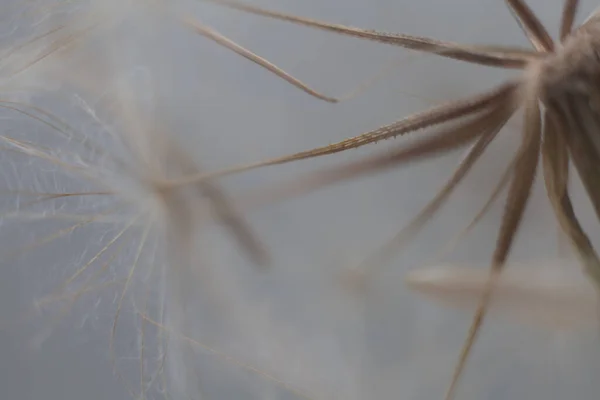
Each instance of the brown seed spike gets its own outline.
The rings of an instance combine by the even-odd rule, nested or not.
[[[560,32],[560,38],[563,42],[568,36],[571,33],[578,8],[579,4],[579,0],[567,0],[565,2],[562,14]]]
[[[546,189],[560,227],[569,239],[596,288],[600,290],[600,259],[576,218],[568,193],[569,161],[572,160],[600,219],[600,93],[597,89],[600,85],[600,12],[595,12],[579,27],[573,28],[579,4],[578,0],[564,0],[559,32],[560,42],[555,43],[546,29],[524,0],[506,0],[507,5],[535,49],[531,51],[493,46],[464,45],[410,35],[384,33],[315,20],[263,9],[234,0],[205,0],[245,12],[331,32],[424,52],[482,65],[523,70],[522,78],[471,100],[472,108],[464,108],[458,103],[427,111],[382,128],[346,140],[340,143],[206,175],[186,178],[176,183],[184,184],[268,165],[272,165],[339,152],[381,139],[440,124],[439,131],[408,146],[400,146],[387,153],[323,170],[262,192],[265,201],[299,195],[335,183],[399,166],[410,160],[428,158],[475,141],[482,143],[493,130],[502,126],[518,107],[523,107],[525,112],[520,149],[509,169],[512,178],[488,278],[477,310],[446,395],[447,400],[452,399],[472,348],[484,319],[494,284],[507,260],[527,206],[541,155]],[[425,223],[441,205],[454,186],[452,179],[418,219],[417,227]],[[494,93],[498,95],[484,104],[479,100]],[[462,164],[452,178],[460,179]]]
[[[337,143],[277,158],[262,161],[257,163],[237,166],[208,173],[193,175],[169,182],[169,185],[183,185],[221,177],[264,167],[282,164],[336,153],[374,143],[453,121],[471,116],[498,101],[510,90],[514,89],[517,83],[509,83],[488,92],[462,100],[456,100],[428,110],[424,112],[411,115],[393,123],[342,141]]]
[[[515,18],[519,23],[536,50],[541,51],[546,51],[551,52],[554,48],[554,42],[545,28],[525,2],[521,0],[507,0],[507,4],[515,16]]]

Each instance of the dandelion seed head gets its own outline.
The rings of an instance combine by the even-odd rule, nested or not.
[[[197,166],[200,150],[188,144],[201,141],[183,140],[169,122],[169,111],[153,105],[165,95],[153,85],[164,79],[171,61],[156,40],[166,30],[167,18],[147,1],[77,2],[78,10],[66,13],[72,2],[62,2],[63,11],[54,10],[54,20],[38,15],[35,26],[39,32],[63,20],[68,26],[58,37],[81,32],[100,19],[112,23],[81,37],[81,41],[20,72],[56,40],[48,37],[13,54],[2,68],[7,74],[20,73],[10,79],[11,101],[36,104],[69,122],[71,130],[61,125],[58,130],[5,109],[1,114],[16,126],[6,126],[1,176],[15,195],[1,202],[7,212],[0,221],[5,246],[19,248],[34,242],[45,242],[43,248],[30,248],[14,267],[23,271],[35,265],[39,272],[21,272],[37,294],[48,293],[35,301],[37,312],[53,319],[57,314],[78,330],[81,341],[90,341],[91,331],[108,330],[115,369],[134,398],[210,398],[218,393],[236,394],[236,383],[254,393],[262,389],[273,397],[352,398],[403,396],[415,398],[439,395],[455,354],[447,348],[461,318],[449,328],[439,321],[451,321],[456,314],[436,313],[436,318],[419,318],[408,330],[405,319],[422,304],[404,312],[396,311],[409,301],[405,295],[397,295],[400,280],[388,279],[391,291],[363,297],[369,307],[349,306],[323,282],[316,256],[302,255],[303,261],[282,259],[284,273],[260,276],[248,271],[238,246],[220,244],[229,232],[223,221],[227,216],[198,185],[167,185],[168,180],[202,173]],[[527,377],[540,365],[531,359],[551,347],[542,346],[518,356],[517,370]],[[511,383],[491,376],[501,370],[481,368],[471,379],[486,383],[499,381],[498,394]],[[506,344],[519,342],[511,340],[498,340],[479,365],[489,365],[499,361],[488,354],[507,355]],[[53,320],[33,339],[39,349],[52,337]],[[416,351],[405,336],[416,337],[430,328]],[[204,228],[215,219],[221,224],[218,233],[208,233]],[[180,115],[193,112],[203,104],[192,103]],[[367,352],[358,345],[367,336],[371,341]],[[438,271],[424,280],[448,279]],[[56,197],[52,195],[85,192],[96,194]],[[76,314],[75,321],[63,316],[64,309]],[[52,283],[69,283],[58,292]],[[15,125],[27,121],[27,133]],[[475,384],[469,394],[486,389]],[[59,240],[52,244],[49,238],[59,232]],[[282,244],[283,230],[276,233]],[[78,273],[91,260],[93,265]],[[506,377],[512,371],[500,371]],[[303,248],[293,243],[286,246]]]

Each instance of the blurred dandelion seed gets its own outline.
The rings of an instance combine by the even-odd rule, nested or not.
[[[94,190],[54,192],[41,190],[44,180],[30,189],[6,189],[1,194],[19,196],[18,208],[1,215],[2,231],[7,233],[13,220],[26,230],[29,221],[50,221],[55,219],[67,225],[3,254],[3,264],[7,265],[37,249],[69,237],[87,227],[93,229],[91,234],[98,234],[100,246],[49,295],[38,300],[34,312],[40,312],[57,303],[61,305],[49,324],[31,342],[38,347],[61,319],[65,317],[83,295],[117,286],[116,310],[110,334],[110,352],[115,371],[134,398],[144,398],[150,390],[168,391],[168,386],[160,376],[170,371],[165,364],[168,357],[177,359],[171,350],[167,356],[166,340],[183,340],[224,362],[252,373],[303,398],[319,398],[270,373],[227,355],[184,334],[187,329],[165,311],[175,313],[185,300],[175,298],[198,288],[197,282],[189,279],[205,266],[191,242],[196,230],[203,229],[209,218],[219,220],[230,228],[257,263],[264,263],[266,255],[254,234],[237,214],[232,204],[215,185],[202,183],[193,189],[165,189],[162,185],[171,174],[196,172],[195,163],[173,143],[177,139],[160,130],[156,121],[153,128],[143,126],[148,119],[135,110],[135,105],[119,94],[112,99],[121,102],[119,109],[126,115],[111,115],[111,120],[136,122],[136,126],[126,125],[101,138],[109,140],[104,148],[117,151],[80,152],[79,164],[72,163],[68,147],[57,151],[24,140],[1,134],[0,138],[6,145],[2,154],[4,164],[18,162],[20,157],[32,162],[31,169],[54,168],[66,179],[78,183],[79,177]],[[119,319],[125,307],[125,300],[134,295],[140,282],[144,288],[141,301],[132,298],[137,314],[141,316],[139,365],[140,382],[137,390],[120,374],[118,366],[121,359],[115,346]],[[148,327],[159,328],[159,353],[153,366],[147,363],[150,356]],[[59,202],[94,198],[75,206],[76,213],[67,213],[68,206]],[[167,301],[161,287],[149,286],[155,280],[173,286]],[[59,137],[77,146],[75,130],[68,134],[64,130]],[[34,116],[34,121],[45,123],[32,106],[26,117]],[[44,206],[44,212],[28,212],[37,206]],[[118,159],[113,154],[130,154],[127,159]],[[123,272],[113,270],[118,266],[127,267]],[[17,185],[27,185],[17,177]],[[22,322],[33,316],[26,313]],[[97,203],[97,198],[109,198]],[[206,197],[214,205],[206,204]],[[87,159],[91,154],[96,159]],[[103,227],[94,227],[99,222]]]
[[[563,271],[550,271],[547,265],[532,266],[528,265],[507,265],[505,271],[495,279],[489,311],[521,322],[558,330],[573,329],[588,325],[597,326],[599,313],[598,293],[590,281],[581,276],[574,276],[573,271],[566,275]],[[472,267],[442,266],[417,269],[408,273],[406,280],[408,287],[445,305],[468,309],[475,308],[485,289],[489,275],[484,269]]]
[[[213,219],[228,228],[256,265],[267,265],[268,255],[253,231],[237,211],[233,202],[212,182],[202,182],[185,188],[169,187],[168,182],[179,175],[199,173],[196,161],[180,147],[175,136],[138,103],[140,95],[130,88],[128,80],[117,80],[108,111],[97,105],[89,106],[81,96],[74,103],[83,115],[97,124],[90,132],[79,131],[51,112],[32,104],[10,100],[0,101],[0,107],[25,119],[41,125],[27,132],[22,130],[0,135],[3,174],[9,183],[1,194],[17,198],[16,204],[3,204],[0,233],[8,234],[11,229],[33,232],[34,240],[22,243],[2,255],[3,265],[9,265],[61,240],[69,242],[85,231],[98,237],[98,243],[89,244],[91,254],[82,254],[78,268],[47,296],[37,300],[35,312],[43,312],[56,302],[61,305],[48,326],[33,339],[32,344],[39,346],[82,296],[104,289],[115,290],[115,313],[110,334],[110,354],[115,370],[133,398],[144,398],[151,391],[165,392],[178,383],[173,368],[188,367],[190,376],[184,388],[174,388],[200,396],[193,387],[194,369],[181,360],[193,356],[188,350],[166,351],[167,343],[182,338],[225,362],[255,374],[303,398],[317,398],[268,373],[185,336],[186,324],[177,315],[186,304],[186,293],[199,288],[195,278],[206,267],[192,238]],[[117,347],[118,324],[130,297],[133,301],[134,313],[141,316],[139,340],[139,385],[136,389],[119,370],[123,360]],[[60,228],[46,232],[47,228],[37,230],[37,222],[54,220]],[[147,331],[150,326],[161,331],[151,336]],[[21,175],[29,173],[35,177],[33,183]],[[150,340],[157,344],[157,349],[150,351]],[[136,298],[140,285],[142,289],[141,300]],[[25,314],[23,322],[33,315]]]

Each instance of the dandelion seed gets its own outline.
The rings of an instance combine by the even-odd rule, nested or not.
[[[157,391],[185,391],[193,394],[198,371],[188,361],[197,354],[185,347],[172,344],[167,358],[165,343],[180,341],[177,336],[185,336],[187,322],[183,317],[190,306],[187,296],[207,284],[197,280],[206,269],[195,239],[212,219],[226,226],[256,264],[266,265],[268,256],[256,235],[237,211],[233,202],[213,183],[201,183],[192,187],[169,189],[162,186],[174,175],[199,171],[194,158],[182,150],[176,138],[157,120],[150,121],[136,101],[140,96],[129,87],[127,81],[120,81],[110,98],[119,112],[108,112],[98,105],[95,109],[103,116],[87,115],[93,120],[111,120],[110,125],[101,123],[101,130],[90,133],[67,129],[56,122],[61,119],[40,108],[19,104],[24,113],[17,114],[43,126],[42,145],[33,140],[7,134],[0,135],[3,163],[18,166],[14,173],[5,175],[9,189],[1,191],[1,199],[7,195],[19,195],[18,209],[0,213],[0,233],[18,238],[18,245],[2,254],[3,265],[8,266],[42,251],[52,254],[52,247],[85,237],[93,239],[77,262],[77,268],[68,275],[62,269],[63,282],[48,295],[36,302],[36,313],[59,304],[59,311],[31,343],[37,348],[49,337],[57,322],[67,315],[84,295],[96,295],[98,291],[114,291],[115,314],[110,334],[110,349],[115,371],[134,398],[144,398]],[[119,354],[119,323],[125,312],[130,313],[130,298],[138,315],[142,315],[139,339],[139,386],[132,385],[121,371],[128,360]],[[281,379],[215,350],[214,355],[220,360],[256,374],[281,386]],[[189,376],[183,381],[174,375],[182,362]],[[90,108],[81,97],[77,103],[85,115]],[[24,243],[16,228],[34,239]],[[32,186],[23,174],[31,174],[38,178]],[[24,137],[37,136],[33,130],[19,133]],[[50,228],[39,229],[38,221],[49,224]],[[231,299],[218,298],[217,302],[231,303]],[[151,327],[160,328],[158,333],[148,333]],[[45,179],[46,172],[59,179]],[[176,333],[169,336],[163,326]],[[3,328],[13,321],[1,321]],[[28,320],[32,314],[25,314],[22,321]],[[284,383],[289,390],[295,387],[290,383]],[[6,107],[7,113],[18,110]],[[211,289],[218,296],[218,288]]]
[[[489,306],[489,311],[524,323],[559,329],[571,329],[589,325],[597,326],[600,314],[598,294],[591,282],[583,277],[561,271],[552,271],[547,265],[534,267],[525,265],[512,265],[494,280],[493,291]],[[416,269],[408,273],[406,280],[408,287],[444,305],[470,309],[474,309],[485,290],[489,274],[483,268],[440,266]]]
[[[480,95],[449,103],[338,143],[277,158],[205,174],[191,175],[172,183],[184,185],[254,169],[332,154],[425,129],[437,128],[436,132],[408,146],[402,145],[388,150],[383,154],[323,170],[281,185],[261,198],[268,200],[268,194],[279,200],[287,196],[296,196],[343,181],[397,167],[406,163],[421,160],[475,143],[470,153],[439,194],[408,227],[393,238],[364,263],[361,268],[372,268],[415,234],[418,229],[432,217],[475,164],[488,145],[518,109],[524,109],[521,146],[508,167],[512,174],[507,200],[492,261],[492,274],[497,274],[503,269],[529,200],[540,157],[549,198],[560,226],[576,251],[590,279],[600,288],[600,261],[594,248],[576,218],[568,192],[569,162],[573,163],[600,218],[600,188],[598,184],[600,163],[600,143],[597,138],[600,125],[598,119],[600,96],[596,90],[600,68],[597,55],[600,44],[600,14],[596,11],[580,27],[573,28],[579,0],[568,0],[564,2],[559,34],[560,40],[555,42],[532,10],[521,0],[507,0],[506,4],[532,45],[532,50],[510,47],[459,44],[433,39],[402,34],[393,34],[335,24],[264,9],[234,0],[205,0],[245,12],[339,34],[481,65],[522,71],[521,75],[502,85]],[[446,398],[451,399],[484,319],[491,292],[491,284],[488,284],[478,307]]]

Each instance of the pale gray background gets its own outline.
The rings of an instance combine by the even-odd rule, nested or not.
[[[406,291],[401,278],[406,271],[432,261],[435,251],[471,218],[483,204],[519,140],[513,122],[433,223],[387,267],[379,272],[365,301],[343,293],[334,281],[342,269],[357,264],[366,253],[391,236],[434,195],[458,161],[460,153],[340,185],[252,213],[251,220],[275,256],[274,271],[268,275],[255,275],[227,243],[214,251],[220,263],[237,265],[249,275],[246,289],[257,305],[269,310],[268,323],[251,317],[257,327],[253,334],[212,332],[213,344],[328,399],[441,399],[471,316],[467,313],[449,311]],[[168,29],[169,35],[156,34],[139,46],[142,53],[155,46],[154,65],[166,96],[164,101],[179,130],[197,146],[199,159],[210,169],[277,156],[333,142],[399,119],[432,103],[463,96],[488,88],[512,73],[426,56],[412,55],[399,49],[308,29],[192,1],[179,3],[202,21],[277,64],[326,94],[341,95],[394,59],[399,60],[395,71],[357,98],[334,106],[311,98],[253,64],[211,42],[181,29]],[[496,399],[596,399],[600,355],[595,332],[560,336],[499,321],[488,321],[459,391],[461,398]],[[82,400],[130,398],[121,383],[113,375],[107,352],[111,312],[84,308],[95,303],[86,299],[34,352],[28,347],[29,327],[0,331],[0,398],[10,400]],[[502,0],[410,1],[386,0],[255,0],[256,4],[285,12],[363,27],[435,37],[459,42],[528,45]],[[209,356],[198,356],[206,366],[206,380],[213,380],[205,398],[295,398],[264,379],[235,371],[234,367]],[[15,319],[54,277],[42,265],[18,264],[28,272],[3,264],[0,280],[0,321]],[[556,228],[542,188],[539,184],[512,259],[540,261],[556,258]],[[383,143],[321,160],[268,168],[225,180],[231,193],[292,177],[299,172],[356,158],[387,146]],[[499,203],[450,259],[485,265],[491,253],[501,210]],[[529,2],[553,33],[557,32],[561,0]],[[577,184],[575,195],[586,228],[598,235],[597,222]],[[593,1],[584,2],[579,21],[596,6]],[[240,306],[240,314],[248,314],[253,306]]]

